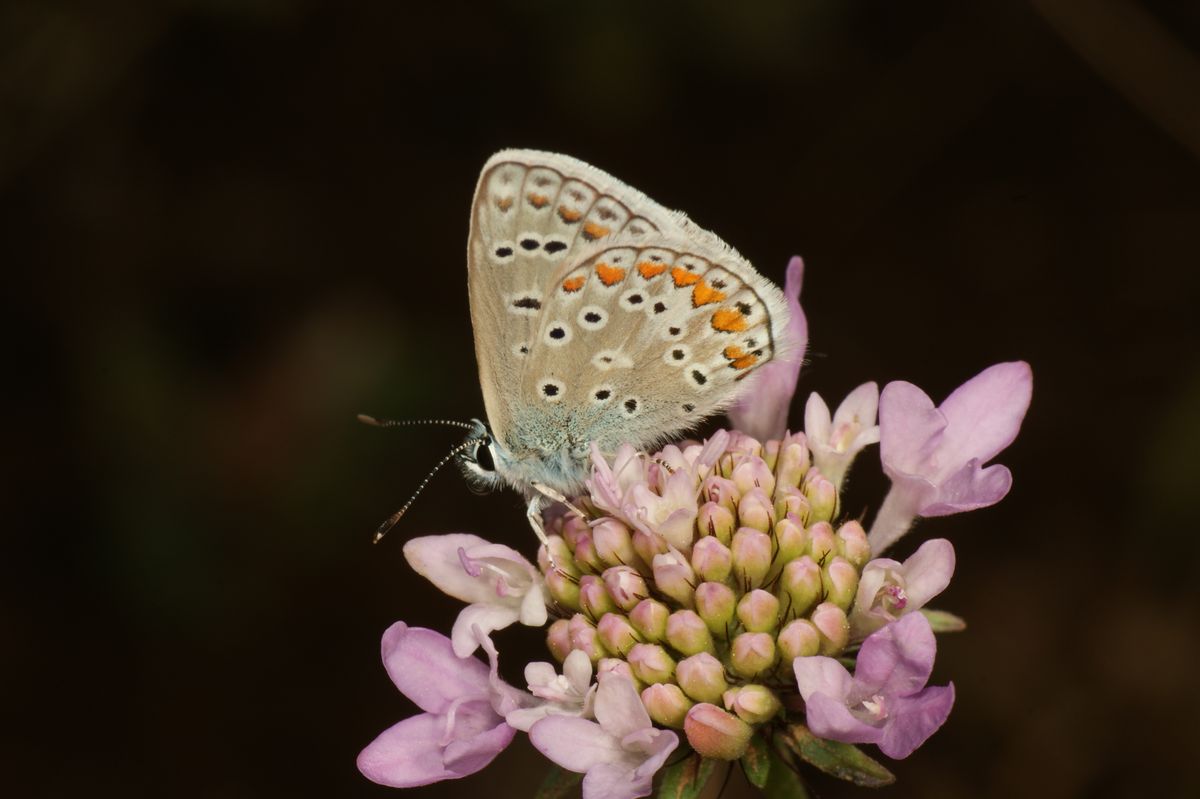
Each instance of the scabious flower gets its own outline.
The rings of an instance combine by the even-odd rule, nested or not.
[[[852,640],[859,640],[903,615],[920,610],[930,600],[942,592],[950,582],[955,566],[955,556],[952,544],[947,539],[933,539],[922,544],[915,553],[902,563],[891,559],[881,558],[870,561],[863,570],[850,618]]]
[[[597,686],[592,683],[592,662],[582,651],[574,650],[564,660],[562,674],[558,674],[553,664],[545,662],[532,662],[525,667],[525,677],[531,695],[539,700],[507,712],[505,718],[508,724],[518,730],[527,732],[536,722],[549,715],[590,717]]]
[[[854,677],[835,659],[820,656],[797,658],[794,664],[797,685],[805,703],[806,723],[813,732],[824,738],[851,743],[875,743],[889,757],[900,759],[907,757],[946,721],[954,700],[954,685],[927,687],[936,651],[936,641],[929,623],[921,614],[911,614],[882,628],[867,638],[857,656]]]
[[[959,387],[938,407],[917,387],[901,380],[886,385],[880,397],[881,461],[893,485],[874,521],[869,538],[874,553],[882,552],[907,531],[916,517],[942,516],[989,506],[1001,500],[1011,488],[1012,474],[1002,465],[982,467],[1014,441],[1031,400],[1032,372],[1025,361],[993,365]]]
[[[471,604],[460,613],[451,634],[455,653],[461,658],[472,654],[479,644],[476,628],[486,634],[504,628],[518,621],[531,626],[543,626],[547,620],[546,599],[542,577],[531,563],[512,548],[488,542],[471,534],[450,534],[415,538],[405,543],[404,554],[412,568],[435,584],[444,593]]]
[[[450,640],[438,632],[396,622],[384,634],[381,648],[385,669],[398,690],[425,712],[399,722],[382,733],[359,754],[358,769],[371,781],[394,787],[412,787],[463,777],[481,770],[510,743],[516,731],[498,710],[506,710],[515,700],[508,687],[493,680],[486,665],[472,657],[460,658],[453,652]]]

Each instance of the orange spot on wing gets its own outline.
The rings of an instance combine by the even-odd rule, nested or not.
[[[700,281],[693,289],[692,299],[693,307],[697,308],[704,305],[722,301],[727,297],[724,293],[712,287],[704,281]]]
[[[739,310],[721,309],[714,313],[711,320],[711,324],[714,329],[721,332],[740,332],[747,329],[747,324],[745,316]]]
[[[562,287],[565,292],[572,293],[579,291],[584,285],[586,281],[586,275],[574,276],[563,281]]]
[[[724,348],[723,353],[724,357],[730,360],[734,360],[745,356],[746,354],[742,348],[736,345],[731,345]]]
[[[672,267],[671,274],[674,282],[677,287],[682,287],[692,285],[701,280],[701,276],[692,272],[680,266]]]
[[[513,201],[512,197],[503,197],[496,200],[496,206],[500,211],[504,212],[511,208]]]
[[[625,269],[608,265],[604,263],[597,263],[595,270],[601,281],[606,286],[612,286],[624,279],[626,273]]]
[[[586,222],[583,227],[582,234],[585,240],[591,241],[605,236],[610,233],[610,229],[602,225],[592,222]]]
[[[730,365],[733,368],[737,370],[742,370],[747,369],[755,364],[758,360],[758,356],[752,354],[748,354],[740,358],[733,360]]]
[[[557,210],[558,214],[563,221],[570,224],[577,222],[582,218],[582,212],[577,210],[570,209],[564,205],[560,205]]]
[[[662,263],[658,263],[646,261],[638,263],[637,268],[642,277],[648,280],[661,274],[667,269],[667,265]]]
[[[550,201],[549,196],[533,193],[527,194],[527,199],[534,208],[540,209],[546,206]]]

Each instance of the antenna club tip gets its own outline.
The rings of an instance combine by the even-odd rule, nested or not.
[[[359,422],[374,426],[378,426],[378,420],[371,416],[360,412],[356,417]]]
[[[372,544],[377,544],[381,541],[384,536],[384,534],[380,532],[376,532],[372,538]]]

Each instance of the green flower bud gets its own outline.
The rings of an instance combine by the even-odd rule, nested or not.
[[[670,728],[683,729],[686,714],[694,704],[683,692],[677,684],[659,683],[650,686],[641,692],[642,702],[652,720],[662,726]]]
[[[571,576],[578,576],[580,572],[572,553],[572,549],[561,536],[550,536],[548,540],[549,550],[545,544],[538,549],[538,565],[543,574],[549,574],[551,570],[550,557],[552,555],[557,570]]]
[[[670,612],[666,605],[652,598],[648,598],[639,602],[629,614],[629,620],[634,629],[646,640],[650,642],[662,641],[665,636],[667,620]]]
[[[777,648],[780,654],[781,666],[790,669],[792,661],[796,658],[817,655],[820,647],[821,637],[815,625],[810,620],[797,618],[791,621],[781,630],[777,637]]]
[[[756,488],[743,493],[738,505],[738,521],[741,526],[755,529],[765,533],[769,531],[774,523],[774,507],[766,493],[762,489]]]
[[[775,493],[775,510],[777,519],[782,519],[790,515],[801,527],[807,523],[811,514],[811,509],[809,501],[799,489],[791,486],[779,486]]]
[[[598,573],[605,567],[598,557],[594,547],[594,541],[589,533],[580,533],[577,538],[574,548],[574,559],[583,571]]]
[[[674,677],[675,662],[660,645],[652,644],[635,644],[628,653],[626,658],[635,676],[647,684],[670,682]]]
[[[608,593],[614,603],[623,611],[629,611],[650,594],[645,579],[634,568],[627,566],[614,566],[606,570],[601,576]]]
[[[838,492],[836,486],[824,477],[815,468],[809,471],[803,490],[811,505],[812,519],[828,521],[836,515],[838,499]]]
[[[578,579],[574,578],[563,572],[553,571],[546,575],[545,580],[547,590],[552,598],[561,606],[572,611],[577,611],[581,609],[580,600],[580,591]]]
[[[715,656],[707,652],[701,652],[681,660],[676,666],[676,680],[684,692],[694,701],[717,702],[728,687],[723,666]]]
[[[834,556],[825,566],[822,571],[822,578],[826,599],[844,610],[848,610],[855,597],[859,580],[859,572],[849,561],[840,556]]]
[[[794,442],[784,446],[777,459],[775,470],[778,485],[798,486],[811,467],[811,462],[808,450],[804,443]]]
[[[587,520],[577,515],[571,514],[564,519],[562,523],[562,536],[565,540],[567,544],[573,552],[581,536],[590,536],[590,527]]]
[[[852,520],[845,523],[838,529],[836,535],[838,540],[837,544],[838,552],[850,562],[856,569],[861,570],[871,558],[871,552],[866,533],[861,524],[857,521]]]
[[[617,519],[606,517],[600,521],[591,528],[591,535],[595,552],[600,562],[607,566],[614,566],[633,563],[636,556],[629,528]]]
[[[753,684],[731,689],[724,694],[723,701],[726,708],[731,711],[748,724],[755,725],[768,721],[778,714],[783,706],[772,690],[762,685]]]
[[[734,514],[728,509],[714,502],[708,502],[700,507],[697,519],[697,528],[701,536],[711,536],[723,544],[728,545],[735,526]]]
[[[821,640],[819,654],[832,657],[841,653],[848,644],[850,633],[848,620],[845,611],[833,603],[826,602],[817,606],[810,615],[811,620],[820,634]]]
[[[547,647],[558,662],[563,662],[572,650],[568,619],[558,619],[548,626],[547,633]]]
[[[685,655],[691,655],[704,651],[711,651],[713,647],[713,640],[707,625],[693,610],[678,610],[671,614],[667,621],[666,638],[672,648]]]
[[[580,604],[583,611],[593,620],[597,620],[606,613],[614,611],[617,607],[608,594],[603,581],[599,576],[589,574],[579,577]]]
[[[631,537],[634,549],[639,558],[647,565],[651,564],[655,555],[667,552],[669,547],[664,539],[659,535],[640,530],[636,530]]]
[[[724,581],[729,575],[732,569],[732,554],[729,548],[714,536],[704,536],[695,543],[691,557],[691,564],[698,578],[705,581],[718,582]]]
[[[824,564],[830,556],[836,553],[836,537],[832,527],[828,522],[820,521],[811,525],[808,530],[809,536],[809,554],[816,563]]]
[[[714,636],[724,639],[727,629],[733,621],[736,607],[736,596],[731,588],[723,583],[705,582],[698,585],[694,595],[696,611]]]
[[[792,561],[784,567],[779,584],[779,597],[783,606],[786,618],[793,618],[803,615],[819,600],[822,590],[821,569],[812,558],[806,555]]]
[[[739,759],[747,750],[753,731],[750,725],[733,715],[712,704],[704,703],[693,706],[685,718],[684,728],[688,741],[692,748],[703,757],[730,761]]]
[[[737,584],[743,588],[761,586],[771,567],[773,555],[771,537],[764,532],[744,526],[735,533],[731,542],[731,549],[733,561],[733,575]]]
[[[568,628],[572,649],[583,651],[594,663],[609,654],[598,637],[597,631],[588,618],[581,613],[577,613],[570,619]]]
[[[772,578],[789,562],[803,555],[809,546],[809,536],[807,530],[797,522],[793,516],[779,518],[773,529],[777,549],[774,562],[767,578]]]
[[[735,484],[731,480],[714,474],[704,480],[701,487],[701,497],[707,502],[715,503],[731,513],[735,512],[741,495]]]
[[[737,464],[732,471],[730,478],[740,492],[744,495],[755,488],[760,488],[768,497],[773,493],[776,482],[771,470],[761,458],[750,457]]]
[[[654,556],[652,564],[655,583],[659,591],[686,607],[691,607],[693,602],[694,587],[697,581],[694,572],[685,557],[677,549]]]
[[[597,625],[597,633],[605,648],[610,652],[622,655],[626,655],[633,646],[640,641],[635,630],[625,616],[609,612],[602,617]]]
[[[739,600],[736,610],[737,616],[746,630],[752,632],[774,632],[779,620],[780,602],[774,595],[762,589],[754,589]]]
[[[747,678],[753,678],[768,671],[775,664],[776,650],[774,637],[766,633],[744,632],[735,637],[732,643],[730,657],[732,668],[738,675]]]

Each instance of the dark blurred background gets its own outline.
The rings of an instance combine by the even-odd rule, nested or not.
[[[378,664],[379,634],[397,618],[447,631],[459,606],[408,570],[400,546],[412,534],[463,530],[534,550],[517,496],[472,497],[452,469],[436,478],[392,537],[372,548],[372,529],[399,505],[459,434],[438,428],[380,432],[355,424],[354,413],[463,419],[482,414],[467,307],[464,252],[471,190],[484,159],[504,146],[555,149],[595,163],[721,234],[776,281],[793,252],[804,255],[812,353],[801,384],[835,402],[861,381],[909,379],[939,398],[990,363],[1023,357],[1035,370],[1034,403],[1019,441],[999,459],[1015,472],[1013,493],[994,509],[925,523],[922,533],[951,537],[960,555],[955,583],[937,604],[967,617],[969,632],[942,640],[936,681],[955,680],[959,703],[945,728],[897,771],[889,796],[1197,796],[1200,521],[1200,332],[1196,242],[1200,221],[1200,6],[1166,0],[670,3],[347,3],[289,0],[70,3],[30,0],[0,5],[0,251],[8,357],[3,468],[7,536],[0,568],[3,793],[10,796],[388,797],[354,769],[357,750],[411,709]],[[543,762],[521,743],[478,776],[410,796],[530,796]],[[874,507],[885,487],[872,449],[856,467],[850,510]],[[512,629],[499,637],[513,681],[524,658],[545,657],[538,633]],[[870,793],[818,778],[821,797]]]

